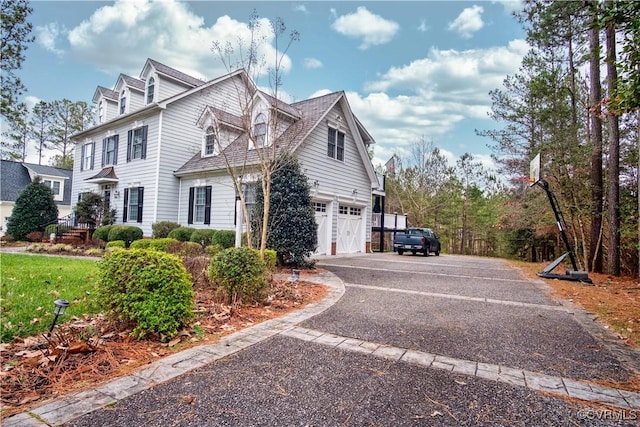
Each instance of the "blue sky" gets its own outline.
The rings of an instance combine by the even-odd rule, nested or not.
[[[84,1],[33,1],[31,19],[36,39],[29,47],[20,75],[28,89],[24,99],[30,104],[42,100],[66,99],[90,102],[97,86],[113,87],[120,72],[138,77],[147,57],[198,77],[212,79],[227,72],[211,49],[213,41],[237,43],[238,36],[247,34],[247,23],[254,8],[261,18],[273,20],[280,16],[289,30],[298,30],[301,38],[287,51],[281,88],[287,100],[293,101],[343,89],[354,112],[376,140],[374,163],[383,163],[394,154],[408,158],[412,145],[422,138],[432,141],[453,161],[467,151],[489,165],[489,139],[477,137],[473,129],[490,129],[497,125],[487,117],[491,104],[488,92],[501,86],[505,77],[516,73],[528,48],[524,32],[511,13],[521,7],[520,1],[413,1],[407,2],[375,1],[371,2],[201,1],[190,2],[134,0],[110,2]],[[260,32],[265,37],[262,51],[267,59],[274,55],[274,37],[267,24]],[[35,150],[31,149],[27,162],[38,162]]]

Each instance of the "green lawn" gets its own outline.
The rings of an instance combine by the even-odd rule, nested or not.
[[[54,299],[65,299],[71,303],[65,314],[58,319],[59,323],[67,321],[74,316],[97,312],[93,299],[94,288],[98,272],[95,260],[78,258],[2,253],[0,257],[0,342],[10,342],[15,337],[25,337],[47,332],[53,320]]]

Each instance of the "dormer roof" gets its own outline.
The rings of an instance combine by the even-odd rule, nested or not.
[[[206,83],[204,81],[177,70],[152,59],[148,58],[139,77],[143,80],[146,80],[149,68],[152,67],[159,74],[192,87],[196,87]]]
[[[110,89],[100,86],[98,86],[94,94],[93,99],[93,103],[97,103],[101,97],[116,102],[118,101],[118,94],[114,91]]]

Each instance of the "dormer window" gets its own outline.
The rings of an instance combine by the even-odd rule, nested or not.
[[[126,110],[126,92],[124,89],[121,93],[120,100],[120,114],[125,114]]]
[[[98,119],[99,123],[104,123],[105,121],[104,100],[101,99],[98,106]]]
[[[256,147],[264,147],[265,143],[267,126],[266,125],[266,118],[265,114],[261,113],[256,116],[254,121],[253,132],[255,140]]]
[[[148,81],[147,88],[147,104],[148,104],[152,103],[154,99],[155,85],[155,80],[152,76]]]
[[[209,126],[206,130],[205,137],[205,146],[204,151],[205,155],[212,155],[217,154],[216,145],[216,137],[215,130],[213,126]]]

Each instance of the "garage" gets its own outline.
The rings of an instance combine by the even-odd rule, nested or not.
[[[340,204],[338,209],[337,228],[337,233],[336,252],[339,254],[364,252],[365,244],[365,231],[364,233],[365,222],[362,207]]]

